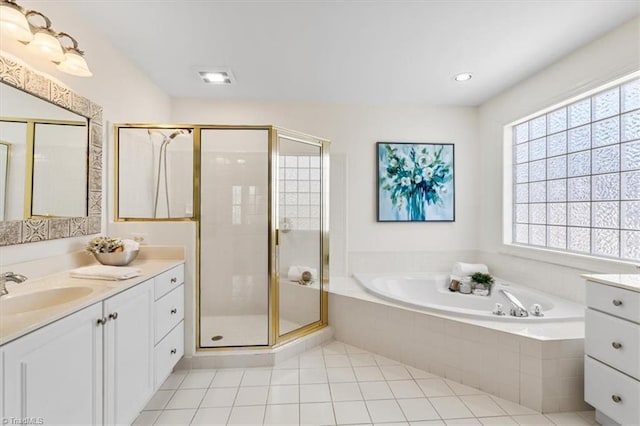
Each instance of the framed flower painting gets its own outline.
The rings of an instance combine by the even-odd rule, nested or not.
[[[454,149],[454,144],[377,142],[377,221],[382,222],[432,222],[455,221]]]

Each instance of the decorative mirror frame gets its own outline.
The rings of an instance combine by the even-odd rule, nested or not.
[[[87,235],[101,232],[102,198],[102,178],[103,130],[102,107],[85,98],[12,58],[0,54],[0,81],[11,86],[87,118],[89,122],[88,181],[87,217],[67,217],[5,221],[0,222],[0,246],[4,246]]]

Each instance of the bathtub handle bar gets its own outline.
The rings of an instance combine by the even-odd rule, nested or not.
[[[522,304],[514,295],[507,291],[501,288],[500,292],[506,297],[509,302],[513,305],[510,311],[511,316],[524,317],[530,316],[527,310]]]

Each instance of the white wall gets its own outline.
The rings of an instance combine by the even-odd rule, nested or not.
[[[503,127],[509,123],[622,76],[640,68],[640,19],[634,19],[577,51],[537,74],[487,102],[479,108],[479,141],[482,148],[479,152],[479,180],[481,184],[478,188],[481,199],[477,213],[479,241],[482,252],[480,259],[488,263],[493,271],[501,277],[525,284],[578,301],[584,301],[584,281],[579,275],[587,271],[604,273],[627,272],[638,272],[634,267],[577,258],[562,254],[551,256],[538,255],[531,250],[512,251],[508,255],[502,244]]]
[[[41,1],[21,1],[20,4],[26,9],[35,9],[47,15],[51,20],[56,30],[68,32],[78,40],[81,49],[86,51],[86,59],[95,76],[88,78],[76,77],[57,71],[54,64],[28,53],[22,44],[4,37],[0,38],[0,49],[19,58],[38,71],[48,74],[79,94],[102,106],[105,132],[104,159],[103,167],[105,171],[112,165],[113,145],[113,132],[111,126],[117,122],[163,122],[169,120],[170,98],[119,52],[100,34],[84,21],[69,7],[59,2]],[[17,245],[0,248],[0,270],[5,270],[5,265],[68,253],[83,248],[87,237]],[[112,186],[106,172],[103,177],[103,187]],[[103,197],[103,211],[112,215],[107,209],[107,197]],[[106,231],[106,213],[103,217],[103,232]]]

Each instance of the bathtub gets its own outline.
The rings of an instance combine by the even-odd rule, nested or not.
[[[437,273],[413,274],[396,274],[392,275],[355,273],[354,278],[366,291],[384,299],[411,307],[440,313],[460,315],[466,317],[489,320],[512,322],[538,322],[583,320],[584,316],[584,306],[570,301],[504,281],[496,278],[490,296],[481,296],[448,291],[449,275]],[[524,307],[529,310],[533,304],[541,305],[544,316],[517,317],[509,315],[511,305],[504,295],[498,290],[503,289],[508,291],[521,301]],[[492,313],[496,303],[501,303],[506,315],[500,316]]]

